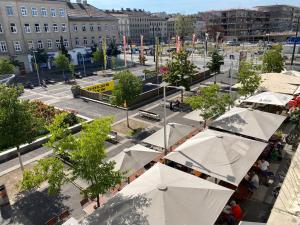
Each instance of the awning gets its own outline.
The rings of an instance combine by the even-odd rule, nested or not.
[[[167,144],[167,148],[169,148],[174,145],[182,139],[187,136],[192,132],[196,130],[197,129],[191,126],[174,123],[168,123],[166,126]],[[164,148],[164,128],[163,128],[158,131],[152,135],[142,141],[142,142],[156,146],[162,148]]]
[[[157,157],[162,153],[157,151],[147,148],[144,146],[138,144],[126,149],[125,149],[121,152],[115,156],[109,159],[111,160],[108,161],[114,161],[116,162],[115,166],[115,170],[120,170],[121,172],[125,172],[128,177],[143,167]]]
[[[300,144],[298,148],[293,157],[288,171],[286,175],[278,196],[271,212],[271,214],[268,220],[267,225],[281,225],[285,224],[290,225],[300,225],[300,200],[299,202],[300,196],[300,185],[299,181],[300,173]]]
[[[272,92],[263,92],[258,94],[257,94],[246,99],[244,102],[258,103],[261,104],[270,105],[285,106],[287,105],[289,101],[293,99],[293,96],[291,95],[284,94]]]
[[[204,120],[202,116],[200,115],[201,111],[202,110],[195,110],[185,115],[183,118],[199,122],[204,122]]]
[[[238,186],[240,182],[250,169],[267,145],[266,143],[252,140],[228,133],[220,132],[208,129],[207,131],[201,132],[181,145],[173,152],[164,157],[165,158],[210,176]]]
[[[158,163],[123,189],[115,196],[108,201],[103,207],[98,209],[83,221],[84,224],[95,225],[153,225],[213,225],[232,194],[233,191],[205,180],[159,163]]]
[[[265,112],[248,108],[241,108],[235,107],[213,121],[210,125],[211,128],[215,128],[233,133],[238,134],[244,135],[248,137],[252,137],[263,140],[268,141],[273,134],[274,134],[284,121],[286,117],[279,115]]]

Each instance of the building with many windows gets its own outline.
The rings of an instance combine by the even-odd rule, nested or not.
[[[99,9],[89,4],[85,1],[82,2],[78,0],[77,3],[73,3],[67,2],[67,12],[69,20],[69,28],[72,46],[73,48],[82,47],[91,47],[96,45],[100,46],[105,38],[107,45],[113,39],[119,42],[118,27],[118,20],[114,17]]]

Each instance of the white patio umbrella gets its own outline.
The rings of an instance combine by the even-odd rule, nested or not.
[[[101,208],[96,210],[95,212],[85,219],[84,224],[97,225],[190,225],[213,225],[219,215],[232,194],[233,190],[228,189],[197,177],[159,163],[147,171],[137,179],[123,189],[115,196],[111,199]]]
[[[282,74],[289,75],[293,76],[300,77],[300,72],[298,71],[293,70],[289,70],[289,71],[286,70],[282,72]]]
[[[126,173],[127,177],[131,175],[143,167],[161,154],[162,153],[148,148],[139,144],[138,144],[126,149],[125,149],[121,152],[115,156],[109,159],[109,161],[114,161],[116,162],[115,167],[114,169]]]
[[[169,148],[188,135],[192,132],[196,130],[197,129],[191,126],[185,125],[184,125],[177,123],[168,123],[166,127],[167,141],[167,148]],[[145,143],[150,144],[159,147],[164,148],[164,128],[163,128],[142,141]]]
[[[228,133],[220,132],[208,129],[207,131],[201,132],[181,145],[173,152],[164,157],[165,158],[210,176],[227,182],[237,186],[250,169],[267,145],[266,143],[252,140]]]
[[[200,115],[201,111],[202,110],[195,110],[187,114],[182,118],[184,118],[195,121],[200,122],[204,122],[204,120],[202,116]]]
[[[291,95],[284,94],[272,92],[264,92],[257,94],[246,99],[244,102],[249,102],[262,104],[269,105],[286,106],[289,101],[293,99],[293,96]]]
[[[273,134],[274,134],[284,121],[287,118],[284,116],[278,115],[248,108],[241,108],[235,107],[213,121],[210,125],[211,128],[215,128],[237,134],[245,135],[245,136],[257,138],[263,140],[268,141]]]

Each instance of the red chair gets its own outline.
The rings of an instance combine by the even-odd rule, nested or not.
[[[59,216],[59,219],[62,221],[67,219],[70,215],[70,214],[68,210],[63,211]]]
[[[82,207],[87,203],[90,201],[88,200],[90,199],[86,198],[80,201],[81,208]]]
[[[58,218],[56,217],[54,217],[52,218],[45,223],[45,225],[54,225],[58,222]]]

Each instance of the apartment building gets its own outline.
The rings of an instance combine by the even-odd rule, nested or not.
[[[149,17],[150,35],[152,35],[151,41],[153,44],[155,40],[154,39],[155,37],[159,37],[161,42],[167,42],[169,39],[167,25],[167,18],[166,18],[163,16],[155,15],[151,15],[150,19]]]
[[[118,19],[107,13],[91,5],[86,1],[77,0],[77,3],[67,2],[67,13],[69,21],[69,28],[72,48],[83,47],[91,47],[96,45],[100,46],[105,38],[107,45],[113,39],[119,42],[118,27]]]
[[[123,36],[129,37],[131,36],[130,29],[130,24],[129,15],[124,13],[120,11],[111,10],[113,11],[106,11],[108,12],[118,20],[118,30],[119,40],[122,41]]]
[[[167,29],[168,39],[170,40],[174,39],[172,40],[175,40],[176,32],[175,28],[176,18],[174,17],[170,17],[172,18],[167,19]]]
[[[70,46],[69,37],[70,35],[68,27],[68,20],[65,1],[55,0],[57,1],[29,0],[24,1],[18,0],[0,0],[0,18],[2,30],[0,45],[0,54],[7,54],[12,56],[22,64],[21,69],[26,71],[30,70],[30,58],[29,53],[31,49],[44,49],[50,52],[57,51],[60,46],[60,37],[63,37],[64,44],[68,49]]]

